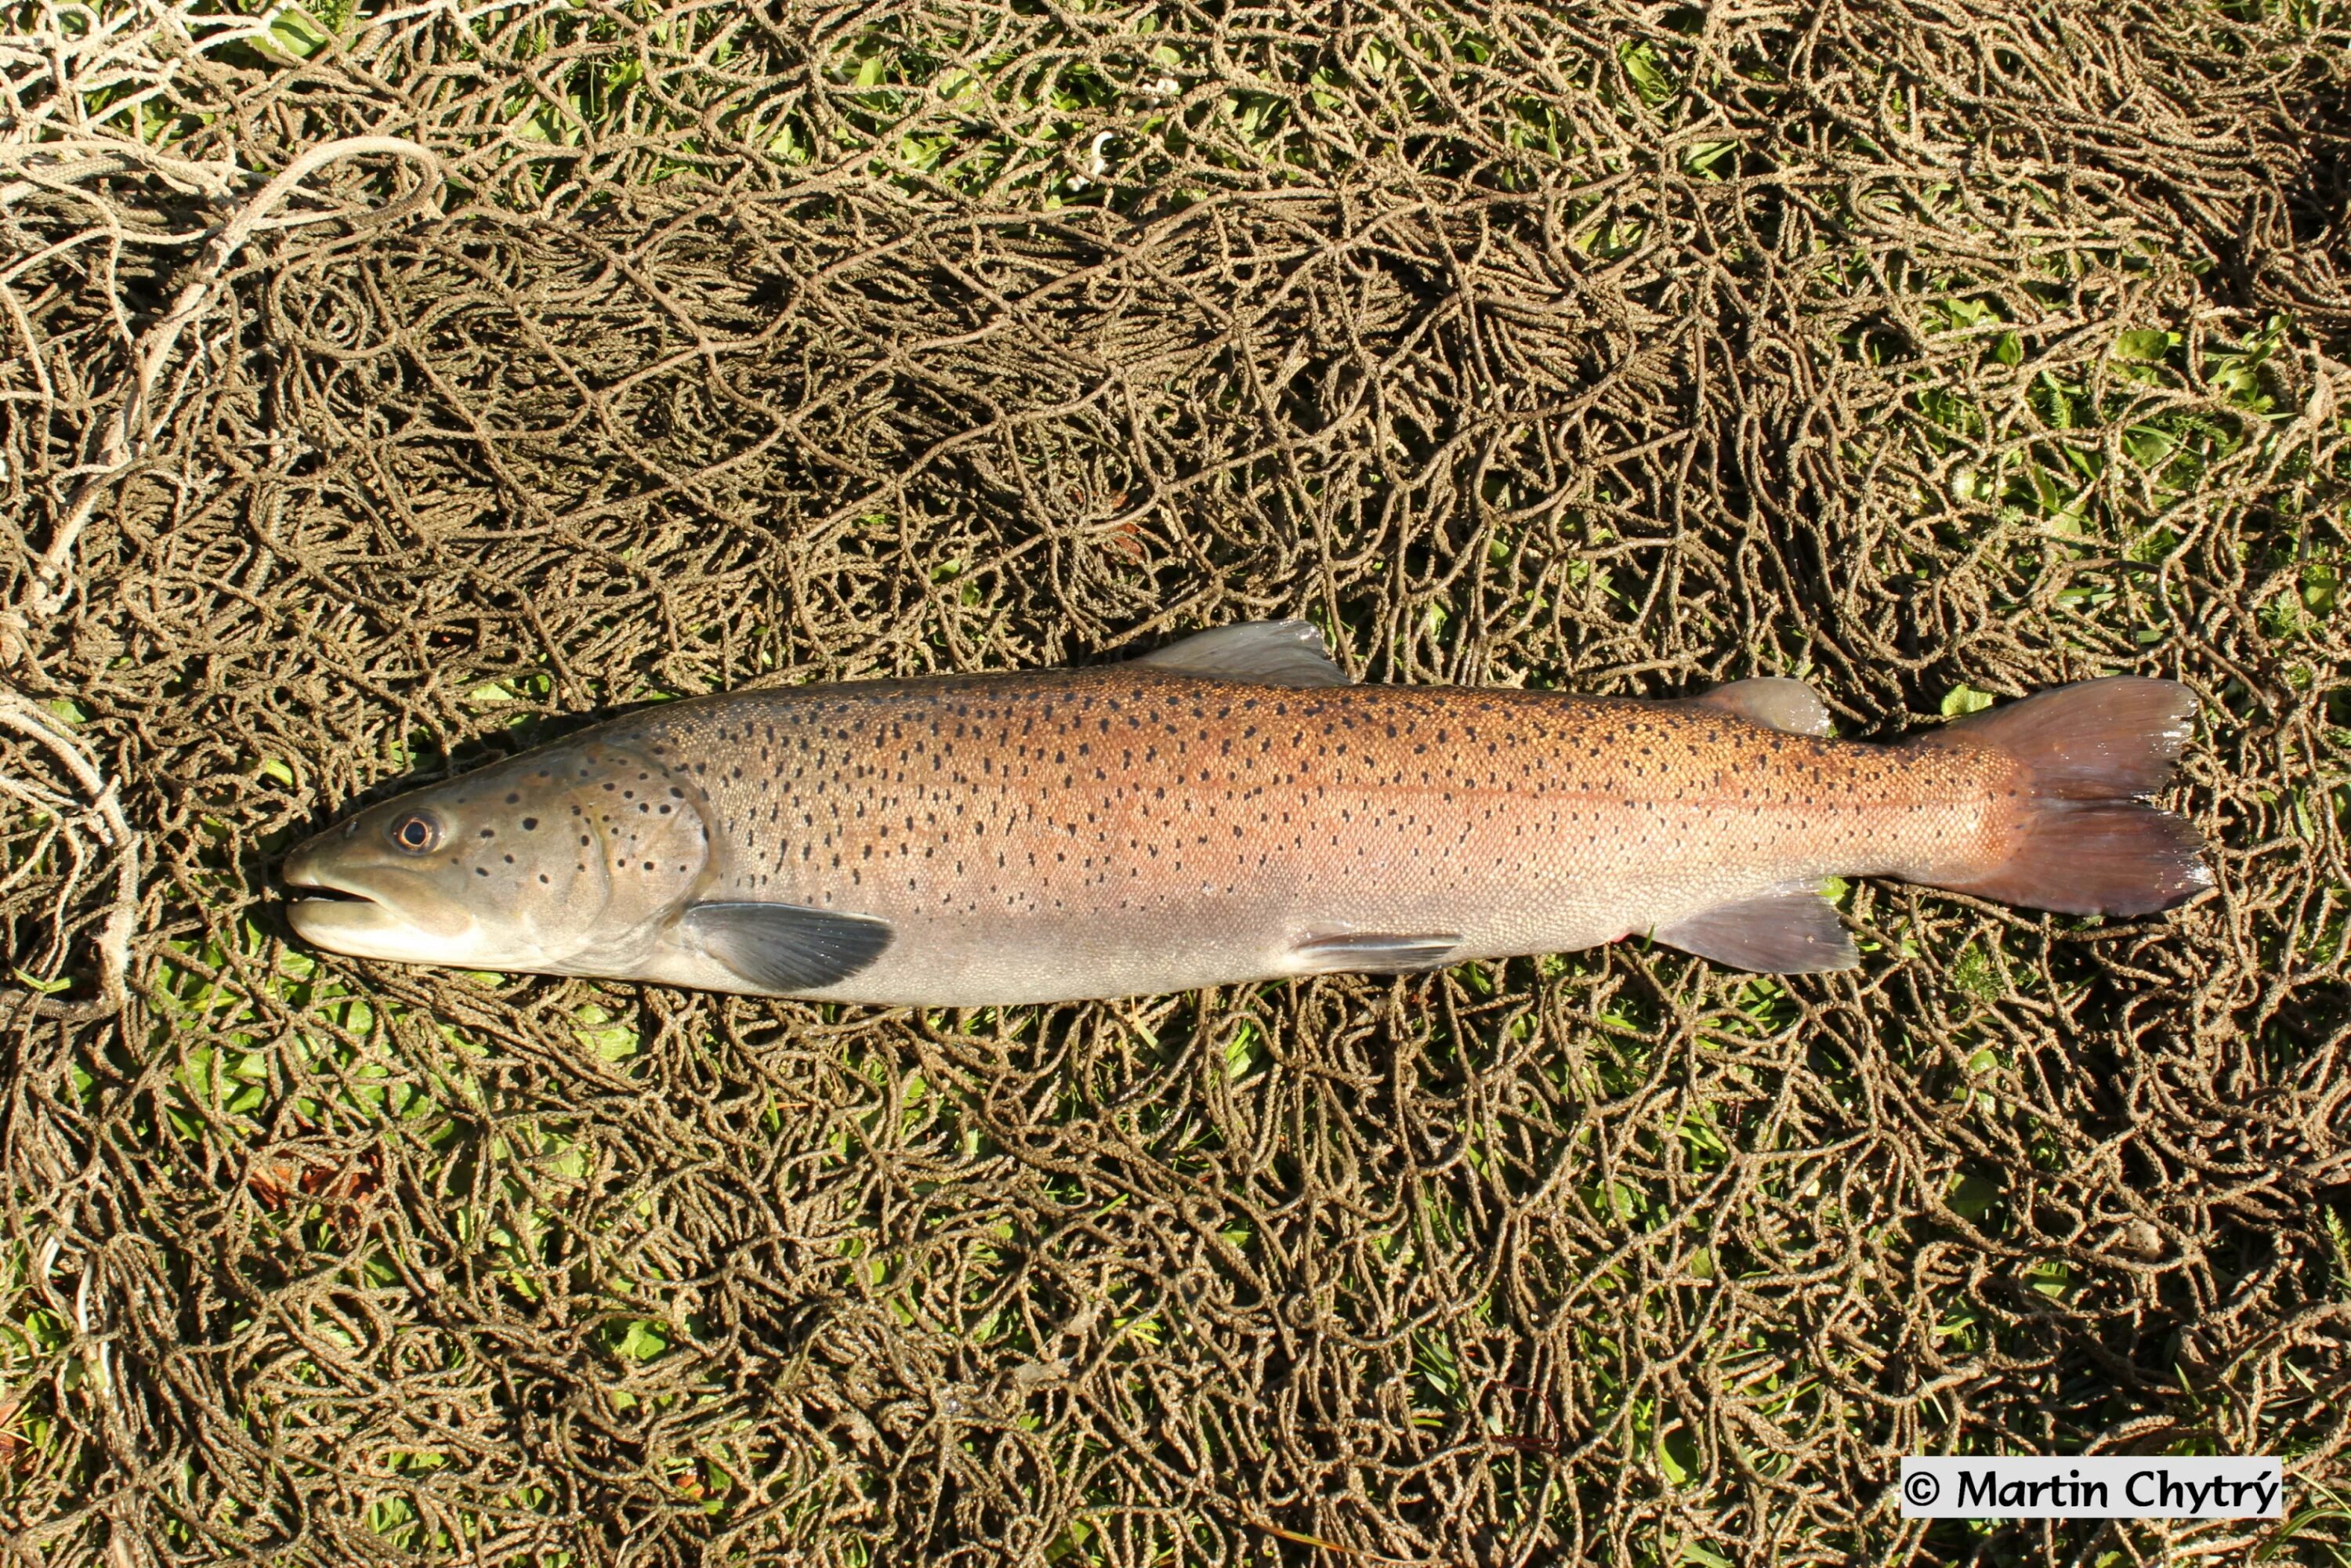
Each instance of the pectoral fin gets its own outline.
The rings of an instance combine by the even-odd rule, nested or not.
[[[1823,699],[1804,682],[1783,677],[1757,677],[1727,684],[1689,701],[1695,706],[1717,708],[1777,730],[1824,737],[1831,730],[1831,715]]]
[[[1134,663],[1195,674],[1261,685],[1293,687],[1326,687],[1351,684],[1349,677],[1329,656],[1321,631],[1305,621],[1237,623],[1204,632],[1136,658]]]
[[[1727,966],[1761,973],[1805,973],[1855,967],[1860,959],[1833,905],[1808,886],[1722,905],[1656,928],[1651,934],[1656,941]]]
[[[775,993],[792,994],[820,989],[853,977],[878,958],[893,940],[893,929],[887,921],[791,904],[743,902],[715,902],[692,905],[679,920],[686,938],[748,983]]]
[[[1354,972],[1395,973],[1420,971],[1442,967],[1463,941],[1459,934],[1345,933],[1309,936],[1292,947],[1294,972],[1309,974]]]

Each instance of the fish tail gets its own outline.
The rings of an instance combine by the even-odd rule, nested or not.
[[[2147,800],[2168,782],[2193,728],[2198,699],[2177,681],[2113,676],[2064,686],[1970,716],[1917,740],[1919,745],[1982,747],[2001,752],[2018,767],[2019,794],[1998,862],[1917,879],[1941,887],[2018,905],[2078,915],[2136,915],[2174,907],[2212,884],[2201,838],[2192,824]]]

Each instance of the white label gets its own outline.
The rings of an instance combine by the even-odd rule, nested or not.
[[[2099,1456],[2055,1458],[2011,1456],[1905,1458],[1898,1484],[1901,1516],[1907,1519],[2205,1519],[2283,1517],[2284,1483],[2281,1463],[2269,1457],[2190,1458]]]

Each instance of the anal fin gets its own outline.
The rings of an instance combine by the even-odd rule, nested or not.
[[[794,994],[820,989],[853,977],[877,959],[893,940],[893,929],[887,921],[793,904],[748,902],[713,902],[695,904],[681,916],[680,925],[692,942],[746,981],[776,994]]]
[[[1651,934],[1656,941],[1729,967],[1760,973],[1809,973],[1856,967],[1860,957],[1831,904],[1809,886],[1764,895],[1716,907],[1656,928]]]
[[[1307,974],[1356,972],[1388,973],[1417,972],[1443,967],[1463,940],[1459,934],[1345,933],[1313,936],[1297,942],[1291,950],[1295,972]]]

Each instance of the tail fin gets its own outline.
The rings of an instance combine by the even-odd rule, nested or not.
[[[1918,739],[1921,744],[1980,746],[2001,751],[2022,765],[2026,792],[2001,863],[1966,880],[1928,878],[1937,885],[2018,905],[2073,914],[2134,915],[2174,907],[2212,884],[2200,837],[2191,824],[2145,801],[2168,782],[2192,729],[2197,703],[2192,691],[2174,681],[2114,676],[2060,687],[1970,717]]]

